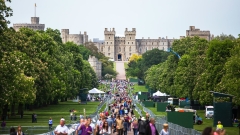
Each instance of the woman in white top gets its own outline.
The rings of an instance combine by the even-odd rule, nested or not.
[[[168,124],[163,124],[163,128],[160,133],[160,135],[170,135],[169,131],[168,130]]]
[[[111,135],[111,128],[109,128],[108,123],[109,122],[105,121],[101,130],[100,130],[99,134],[104,135]]]

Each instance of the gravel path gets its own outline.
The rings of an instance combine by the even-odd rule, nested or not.
[[[124,61],[115,61],[116,63],[116,70],[118,73],[117,77],[115,78],[118,80],[125,80],[126,78],[125,70],[124,65]]]

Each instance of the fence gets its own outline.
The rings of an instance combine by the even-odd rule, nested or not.
[[[49,131],[49,127],[30,127],[25,131],[25,135],[54,135],[54,130]],[[101,108],[102,108],[105,103],[107,104],[106,108],[107,107],[109,106],[107,105],[113,101],[113,97],[112,99],[106,98],[99,104],[99,105],[94,113],[88,116],[89,117],[91,118],[94,124],[95,124],[99,117],[99,112]],[[69,128],[69,132],[68,135],[75,135],[75,129],[78,123],[77,121],[76,123],[65,125]],[[43,132],[46,131],[46,133],[36,133],[36,131],[40,131],[42,130]],[[9,134],[9,129],[7,133]]]
[[[150,110],[143,105],[145,104],[143,104],[132,97],[131,96],[133,103],[138,104],[139,104],[143,107],[143,111],[146,112],[148,112],[151,117],[156,119],[154,120],[156,121],[155,123],[156,127],[159,132],[163,129],[163,124],[167,123],[169,126],[169,131],[171,135],[201,135],[202,133],[196,130],[188,128],[185,128],[176,124],[171,123],[167,121],[167,117],[165,116],[157,116]],[[137,112],[141,115],[142,115],[141,111],[136,105],[136,108],[135,108]]]

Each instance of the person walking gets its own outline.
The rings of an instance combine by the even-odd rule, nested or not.
[[[223,124],[222,126],[221,121],[218,121],[218,124],[216,129],[221,129],[222,131],[223,127]]]
[[[58,125],[54,131],[55,135],[68,135],[68,128],[69,127],[65,126],[65,119],[63,118],[60,119],[60,124]]]
[[[133,126],[131,126],[133,130],[133,135],[137,135],[138,131],[138,123],[137,119],[134,119],[131,125]]]
[[[80,127],[81,132],[82,130],[81,135],[91,135],[92,133],[92,129],[90,125],[90,121],[85,121],[85,124],[82,124]]]
[[[159,135],[159,134],[155,126],[155,119],[153,118],[151,118],[149,122],[149,124],[147,124],[146,129],[146,135]]]
[[[52,126],[53,122],[52,118],[50,116],[49,120],[48,124],[49,122],[49,130],[52,130]]]
[[[124,119],[123,128],[123,134],[126,135],[127,135],[128,127],[128,119]]]
[[[213,131],[212,127],[207,127],[203,130],[202,135],[213,135]]]
[[[168,130],[168,124],[164,123],[166,124],[163,124],[163,128],[160,133],[160,135],[170,135],[169,131]]]
[[[145,123],[146,119],[143,117],[142,116],[141,121],[139,121],[138,125],[139,135],[145,135],[146,131],[145,128],[146,130],[146,121]],[[146,135],[147,135],[147,134],[146,133]]]
[[[99,133],[101,135],[111,135],[111,127],[110,129],[108,123],[106,120],[103,124],[102,128]]]
[[[116,126],[118,135],[123,135],[123,121],[124,120],[120,119],[120,115],[118,115],[116,121]]]
[[[16,135],[24,135],[23,131],[22,130],[21,126],[18,126],[17,133]]]

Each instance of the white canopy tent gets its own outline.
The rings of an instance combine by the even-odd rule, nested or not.
[[[165,93],[163,93],[159,91],[155,92],[157,93],[153,93],[153,96],[169,96]]]
[[[101,94],[106,93],[95,88],[91,89],[93,90],[88,91],[89,94]]]

